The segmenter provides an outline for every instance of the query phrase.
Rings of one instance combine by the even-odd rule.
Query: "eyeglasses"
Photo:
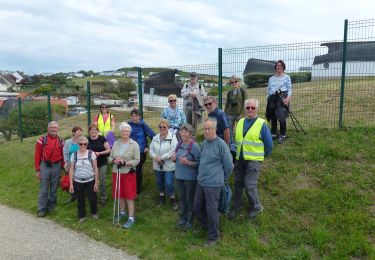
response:
[[[102,108],[107,109],[108,109],[108,106],[104,106],[100,108],[104,109]]]
[[[215,129],[214,127],[208,127],[203,129],[205,130],[203,131],[209,131]]]
[[[98,131],[98,129],[96,128],[91,128],[90,131]]]
[[[87,143],[79,143],[79,146],[87,146],[89,144]]]
[[[205,103],[204,105],[205,107],[210,106],[212,106],[212,102],[208,103]]]
[[[178,101],[176,100],[169,100],[170,103]]]
[[[159,126],[159,129],[167,129],[167,126]]]
[[[246,110],[256,110],[256,107],[252,106],[248,106],[247,108],[246,106]]]
[[[230,84],[234,84],[238,83],[238,81],[234,81],[233,83],[231,80]]]

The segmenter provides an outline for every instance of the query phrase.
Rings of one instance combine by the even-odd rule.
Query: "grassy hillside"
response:
[[[294,134],[282,145],[275,145],[273,154],[263,164],[258,186],[261,200],[265,210],[255,221],[250,222],[246,216],[247,208],[242,211],[242,215],[234,221],[229,221],[225,216],[221,217],[221,241],[216,248],[204,248],[203,243],[207,235],[203,232],[180,232],[174,227],[179,216],[167,205],[160,209],[156,208],[157,193],[154,177],[148,161],[145,169],[145,191],[136,202],[136,224],[131,231],[113,227],[111,223],[112,210],[111,202],[105,209],[99,209],[100,219],[78,224],[75,204],[64,206],[60,203],[67,199],[68,195],[59,191],[59,204],[55,213],[47,217],[61,224],[144,258],[163,259],[179,258],[208,259],[269,259],[273,258],[290,259],[375,259],[375,190],[375,129],[356,129],[344,131],[322,129],[310,130],[307,136]],[[14,141],[0,146],[0,154],[2,161],[0,168],[0,202],[35,214],[38,190],[38,183],[35,179],[33,167],[33,150],[36,137],[27,139],[22,143]]]

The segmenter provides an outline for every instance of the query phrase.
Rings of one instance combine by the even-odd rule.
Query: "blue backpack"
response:
[[[224,214],[229,213],[230,209],[230,204],[232,195],[232,191],[228,183],[225,182],[225,183],[221,190],[220,196],[218,209],[219,211],[220,212]]]

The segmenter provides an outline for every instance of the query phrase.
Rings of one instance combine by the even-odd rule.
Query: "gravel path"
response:
[[[50,220],[43,218],[37,218],[19,210],[0,205],[0,258],[3,259],[92,259],[137,259],[136,257],[128,255],[124,252],[92,239],[85,235],[81,234],[59,225]]]

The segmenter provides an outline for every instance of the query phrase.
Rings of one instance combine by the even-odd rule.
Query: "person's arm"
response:
[[[114,132],[115,132],[115,125],[116,127],[115,119],[113,115],[110,115],[111,119],[111,131]]]
[[[149,153],[151,158],[153,159],[158,156],[156,154],[155,151],[155,145],[156,141],[153,140],[155,139],[153,139],[150,145]]]
[[[140,150],[139,145],[135,142],[134,141],[135,145],[133,157],[133,159],[126,162],[126,166],[132,167],[136,167],[139,164],[140,160]]]
[[[40,166],[42,151],[43,147],[42,146],[42,137],[41,139],[40,137],[35,146],[34,161],[34,165],[36,173],[36,176],[39,180],[40,178]]]
[[[106,142],[104,142],[104,146],[105,150],[101,152],[99,152],[99,155],[106,155],[111,153],[111,149],[109,144],[106,140]]]
[[[181,124],[186,124],[187,123],[186,116],[183,110],[181,109],[179,109],[180,112]]]
[[[189,97],[190,96],[190,92],[186,83],[182,88],[181,91],[181,97],[185,99]]]
[[[222,157],[224,173],[224,177],[225,181],[228,181],[228,179],[232,172],[234,167],[231,153],[229,147],[226,145],[225,144],[222,148]]]
[[[93,122],[96,127],[98,124],[98,115],[96,115],[95,114],[94,119],[93,121],[95,122]]]
[[[98,190],[98,189],[99,173],[97,165],[97,161],[95,155],[93,154],[94,159],[93,157],[92,162],[95,178],[94,188],[94,192],[97,192]]]
[[[191,161],[191,166],[195,168],[197,168],[199,165],[200,160],[201,152],[199,144],[195,143],[194,142],[192,149],[192,151],[191,152],[194,157],[195,161]]]
[[[201,85],[200,94],[203,98],[204,100],[207,96],[207,94],[203,85]],[[198,89],[199,91],[199,86]]]
[[[245,113],[245,102],[247,99],[247,94],[246,90],[241,88],[242,90],[243,95],[242,104],[241,103],[242,110],[241,115],[243,115],[244,117]]]
[[[267,123],[264,123],[261,129],[260,138],[263,142],[264,145],[265,157],[270,155],[272,151],[273,145],[272,136],[268,127],[266,124]]]
[[[230,143],[230,130],[229,128],[225,128],[224,131],[224,140],[227,144],[228,146]]]
[[[154,138],[156,135],[154,131],[144,122],[144,125],[143,125],[145,133],[147,134],[145,135],[151,138]]]
[[[73,179],[74,173],[74,154],[72,154],[70,160],[70,166],[69,175],[70,185],[69,189],[70,193],[74,193]]]
[[[116,140],[111,150],[110,154],[108,158],[108,163],[111,163],[109,164],[113,163],[114,159],[115,159],[114,156],[117,145],[117,141]]]
[[[287,91],[287,95],[288,95],[285,99],[284,97],[283,103],[286,105],[288,105],[290,101],[292,93],[292,86],[291,79],[289,75],[287,75],[285,84],[286,84]]]
[[[229,98],[230,94],[229,94],[231,90],[227,92],[226,102],[225,105],[224,111],[226,114],[229,106]]]

